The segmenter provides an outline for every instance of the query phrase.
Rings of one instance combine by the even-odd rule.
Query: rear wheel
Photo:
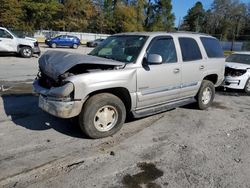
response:
[[[32,57],[33,53],[32,49],[30,47],[26,46],[25,46],[21,48],[20,51],[21,56],[25,58],[29,58]]]
[[[117,96],[107,93],[101,93],[103,94],[98,94],[91,97],[85,104],[79,117],[79,123],[82,130],[85,134],[92,138],[101,138],[109,136],[114,134],[121,129],[122,126],[125,120],[126,115],[126,111],[125,107],[123,103]]]
[[[247,81],[244,89],[246,93],[250,94],[250,77]]]
[[[211,81],[205,80],[203,80],[201,84],[201,86],[198,93],[196,97],[197,101],[197,104],[198,108],[203,110],[204,109],[208,108],[212,103],[214,99],[215,93],[215,89],[214,85]]]

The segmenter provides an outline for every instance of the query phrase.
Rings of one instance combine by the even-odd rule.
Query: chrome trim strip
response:
[[[193,82],[191,83],[181,84],[174,86],[165,86],[157,88],[147,89],[146,89],[142,91],[141,92],[142,95],[147,95],[156,93],[169,91],[172,90],[184,88],[198,85],[198,82]]]

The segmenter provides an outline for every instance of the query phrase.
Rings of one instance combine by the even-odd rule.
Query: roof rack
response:
[[[193,34],[197,34],[209,36],[209,34],[205,33],[196,32],[190,31],[174,31],[177,33],[184,33]]]

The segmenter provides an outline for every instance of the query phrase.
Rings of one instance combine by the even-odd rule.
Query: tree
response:
[[[63,18],[62,19],[65,25],[63,26],[65,31],[82,31],[87,30],[88,26],[88,23],[91,18],[95,16],[96,11],[94,6],[90,0],[64,0]]]
[[[0,25],[6,27],[15,29],[19,29],[22,28],[22,20],[23,14],[21,5],[20,1],[16,0],[0,0]]]
[[[147,4],[146,11],[145,29],[149,31],[171,31],[174,25],[174,18],[175,20],[174,14],[170,11],[172,11],[172,7],[171,0],[161,0],[153,1],[149,0]]]
[[[205,15],[205,11],[201,2],[197,2],[192,8],[188,10],[188,14],[184,17],[184,21],[182,25],[181,24],[181,29],[191,31],[199,32],[204,29],[203,28]]]
[[[24,14],[22,19],[24,24],[24,30],[32,31],[33,30],[46,29],[50,29],[54,27],[54,24],[56,20],[58,12],[64,7],[60,4],[59,4],[57,0],[40,0],[36,1],[30,0],[23,0],[21,1],[22,5],[22,9]]]
[[[223,39],[232,38],[236,35],[237,35],[242,31],[244,23],[244,16],[246,11],[246,7],[245,4],[241,3],[237,0],[214,0],[210,12],[210,16],[206,17],[206,19],[210,19],[205,21],[209,23],[210,23],[209,33],[214,34],[219,33],[217,34],[221,34],[222,38]]]

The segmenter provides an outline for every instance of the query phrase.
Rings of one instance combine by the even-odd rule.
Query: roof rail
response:
[[[205,33],[196,32],[190,31],[174,31],[177,33],[185,33],[194,34],[198,34],[202,35],[211,36],[209,34]]]

